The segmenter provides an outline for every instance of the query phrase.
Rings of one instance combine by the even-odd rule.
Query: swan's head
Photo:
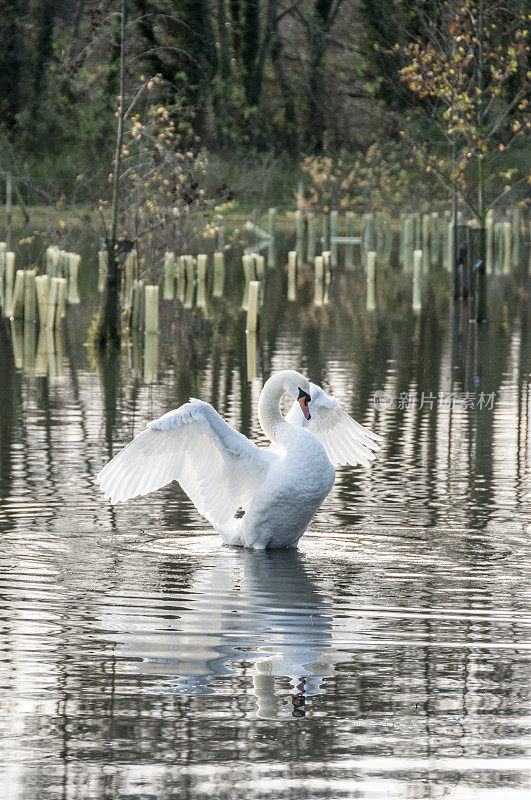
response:
[[[307,420],[311,419],[309,404],[311,400],[310,389],[310,383],[303,375],[295,371],[287,370],[285,373],[284,387],[287,393],[291,395],[297,399],[299,403],[304,416]]]

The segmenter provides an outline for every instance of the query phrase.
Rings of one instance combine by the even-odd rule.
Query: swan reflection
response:
[[[190,589],[179,600],[178,607],[151,608],[145,613],[125,607],[115,608],[112,622],[119,642],[118,654],[126,657],[132,669],[144,674],[164,676],[164,685],[159,689],[186,695],[210,694],[217,690],[213,680],[226,675],[252,675],[252,692],[256,698],[258,717],[303,716],[305,697],[320,694],[323,677],[333,674],[333,656],[330,650],[332,631],[332,611],[318,591],[306,568],[304,558],[295,550],[273,551],[243,551],[225,547],[208,557],[210,562],[195,573]],[[277,678],[289,679],[291,688],[281,696]]]

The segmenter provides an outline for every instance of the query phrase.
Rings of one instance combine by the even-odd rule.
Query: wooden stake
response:
[[[214,277],[212,293],[214,297],[220,297],[223,295],[224,283],[224,253],[219,251],[214,253]]]
[[[251,332],[256,332],[258,329],[258,295],[260,284],[258,281],[251,280],[248,285],[248,299],[247,308],[246,329],[246,333]]]
[[[142,280],[137,280],[133,282],[132,292],[131,313],[131,330],[139,330],[141,327],[144,314],[144,285]]]
[[[367,285],[366,306],[368,311],[374,310],[376,306],[376,266],[377,254],[374,250],[367,253]]]
[[[335,269],[337,265],[337,243],[333,239],[337,237],[338,217],[338,211],[333,209],[330,213],[329,222],[330,220],[330,243],[331,263],[332,269]]]
[[[304,262],[304,219],[303,214],[301,210],[297,210],[295,214],[296,249],[300,263]]]
[[[175,257],[173,253],[169,251],[167,251],[164,256],[164,260],[163,273],[164,277],[163,282],[163,300],[173,300],[174,296],[176,272]]]
[[[345,216],[346,226],[346,237],[354,237],[354,227],[355,217],[353,211],[348,211]],[[350,243],[345,246],[345,268],[352,268],[354,261],[354,245]]]
[[[422,250],[414,250],[413,255],[413,289],[412,306],[414,311],[418,311],[422,309],[421,294],[422,268],[423,255]]]
[[[423,273],[425,274],[429,273],[430,255],[431,221],[431,214],[425,212],[422,216],[422,241],[423,263]],[[433,241],[431,243],[433,246]]]
[[[492,209],[487,212],[486,219],[486,271],[488,275],[492,274],[494,270],[493,255],[494,216]]]
[[[159,291],[158,286],[146,285],[144,288],[144,299],[145,303],[144,312],[144,330],[146,334],[157,333],[159,328],[158,311]]]
[[[431,212],[430,252],[431,258],[431,264],[435,266],[438,264],[440,256],[439,257],[440,246],[439,248],[440,233],[439,216],[438,212]]]
[[[58,280],[57,299],[57,306],[54,321],[54,327],[59,328],[61,324],[61,320],[66,316],[66,302],[67,280],[61,277],[56,280]]]
[[[208,265],[207,254],[199,254],[197,257],[198,281],[200,283],[205,283],[207,276],[207,267]]]
[[[322,244],[322,250],[329,250],[329,246],[330,242],[329,241],[330,237],[329,230],[329,214],[324,213],[322,217],[322,236],[321,240]]]
[[[315,259],[315,281],[322,283],[324,280],[324,260],[322,256],[316,256]]]
[[[182,288],[186,280],[186,271],[185,256],[179,256],[177,260],[176,267],[176,274],[178,285]]]
[[[24,275],[24,320],[25,324],[32,323],[36,320],[36,300],[35,277],[35,273],[29,269]]]
[[[404,222],[404,270],[409,273],[413,267],[414,232],[414,220],[412,216],[408,215]]]
[[[257,279],[261,281],[265,279],[265,261],[262,255],[257,253],[253,253],[254,266],[255,272]]]
[[[17,270],[16,275],[11,307],[11,316],[15,319],[22,319],[24,310],[24,290],[25,274],[23,270]]]
[[[248,382],[254,380],[257,376],[257,334],[253,331],[248,331],[246,334],[246,356],[247,378]]]
[[[4,255],[5,265],[5,280],[6,286],[13,287],[15,275],[15,253],[10,251],[6,251]]]
[[[45,326],[48,318],[49,286],[49,281],[50,279],[48,275],[35,276],[35,286],[37,298],[38,314],[41,326]]]
[[[308,263],[312,263],[315,256],[316,237],[315,226],[315,216],[311,211],[307,217],[307,252],[306,254]]]
[[[195,282],[195,274],[193,257],[190,255],[184,255],[184,260],[186,276],[186,280],[187,286],[194,286]]]
[[[512,230],[511,222],[507,221],[503,221],[503,266],[502,270],[503,274],[509,274],[511,270],[511,260]]]
[[[158,337],[156,332],[149,333],[147,330],[144,335],[144,380],[147,382],[153,382],[157,380],[158,354]],[[158,287],[152,287],[146,286],[145,289],[156,288],[158,292]]]
[[[47,317],[45,323],[46,327],[51,330],[54,327],[57,314],[57,306],[59,286],[59,278],[51,277],[49,281],[48,290]]]

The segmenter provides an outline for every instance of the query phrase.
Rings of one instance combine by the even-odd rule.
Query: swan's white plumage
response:
[[[297,402],[293,404],[286,416],[286,420],[292,424],[307,427],[322,444],[327,456],[334,467],[344,465],[354,466],[360,464],[367,468],[375,457],[374,451],[379,449],[381,437],[358,423],[342,410],[337,400],[328,394],[320,387],[310,382],[311,404],[310,402],[311,418],[308,422],[301,414]]]
[[[380,437],[355,422],[340,407],[336,400],[297,372],[286,370],[272,376],[265,384],[258,403],[260,424],[272,443],[271,448],[260,448],[226,423],[210,404],[194,399],[154,421],[100,471],[97,480],[106,497],[115,503],[146,494],[177,480],[201,514],[211,522],[226,543],[258,548],[294,546],[334,484],[334,465],[347,464],[369,466]],[[310,395],[311,420],[306,421],[301,405],[296,401],[284,420],[280,412],[280,400],[285,391],[296,397],[301,391]],[[235,512],[241,508],[246,513],[236,520]]]
[[[206,402],[194,400],[152,422],[138,435],[99,473],[97,480],[106,497],[115,504],[159,489],[174,480],[178,481],[200,512],[215,524],[222,525],[232,518],[239,507],[246,509],[267,469],[271,455],[235,430]]]

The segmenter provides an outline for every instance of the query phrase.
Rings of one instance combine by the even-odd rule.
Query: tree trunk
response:
[[[119,346],[121,339],[119,293],[121,273],[121,267],[117,250],[117,240],[120,200],[120,179],[122,143],[125,106],[124,102],[125,84],[125,59],[126,43],[125,39],[126,23],[126,0],[121,0],[120,49],[120,97],[116,138],[116,145],[114,166],[111,226],[110,233],[107,237],[107,253],[108,259],[107,276],[102,297],[98,321],[96,327],[95,342],[99,349]]]
[[[228,146],[233,142],[234,138],[233,134],[235,121],[234,112],[230,47],[227,31],[225,0],[217,0],[217,30],[219,43],[218,52],[218,71],[221,81],[215,86],[214,97],[216,115],[216,126],[218,141],[222,146]]]
[[[486,210],[484,161],[480,152],[477,156],[478,174],[478,200],[479,236],[479,261],[476,279],[476,322],[480,323],[486,321],[487,277],[486,272]],[[484,0],[480,0],[479,5],[478,30],[478,87],[480,91],[478,107],[478,123],[479,135],[483,138],[484,128],[484,101],[483,97],[485,89],[484,60]]]
[[[20,0],[9,0],[2,4],[0,16],[0,70],[2,77],[0,84],[0,108],[2,123],[9,137],[14,132],[17,126],[17,116],[23,105],[24,100],[21,89],[24,85],[24,68],[25,54],[23,44],[24,23],[23,18],[23,5]]]
[[[322,62],[327,49],[327,36],[332,26],[340,6],[336,0],[315,0],[313,12],[308,28],[309,72],[308,79],[309,125],[310,136],[316,151],[321,151],[323,144],[326,127],[325,92],[325,79]]]
[[[278,27],[278,21],[275,20],[272,33],[271,52],[271,58],[273,67],[283,100],[284,108],[284,142],[287,152],[292,156],[297,156],[299,149],[299,145],[297,131],[297,122],[295,96],[287,75],[283,55],[283,42]]]
[[[41,21],[40,21],[38,42],[34,66],[33,96],[32,109],[34,119],[39,117],[40,105],[41,99],[45,89],[46,83],[46,65],[52,54],[53,46],[53,35],[55,22],[56,6],[55,0],[44,0],[41,6]]]

